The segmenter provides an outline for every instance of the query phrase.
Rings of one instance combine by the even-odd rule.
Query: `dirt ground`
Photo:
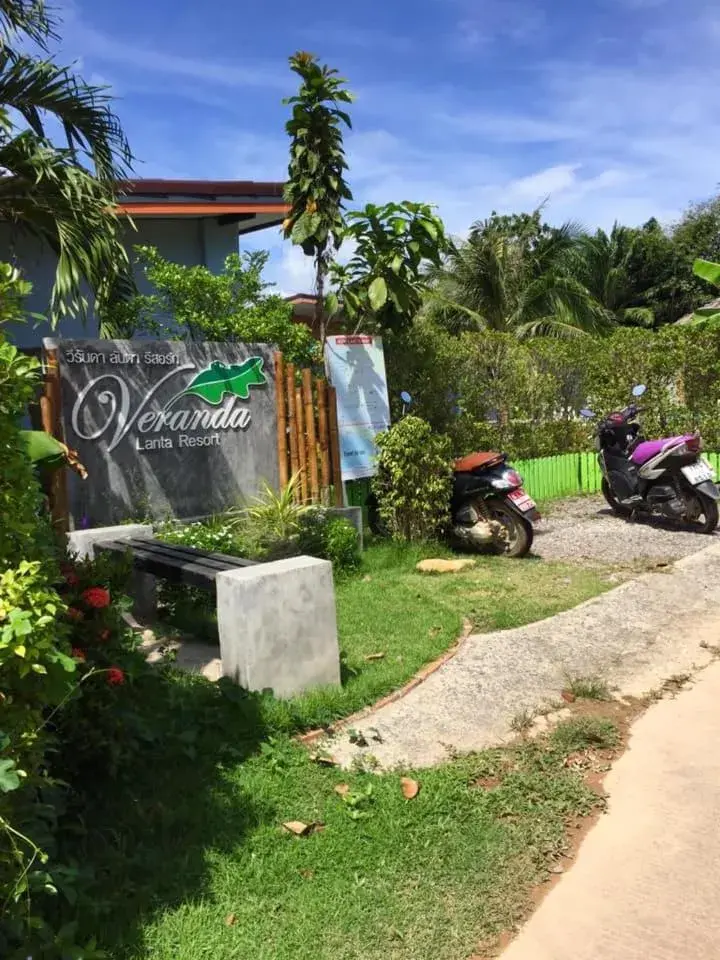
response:
[[[561,560],[585,560],[612,563],[643,561],[673,561],[692,554],[720,541],[720,533],[705,535],[653,519],[630,522],[612,514],[601,495],[556,501],[548,506],[536,528],[533,552],[544,559]]]

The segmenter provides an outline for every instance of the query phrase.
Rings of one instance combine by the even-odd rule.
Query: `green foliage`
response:
[[[699,308],[693,314],[692,322],[695,327],[707,330],[720,330],[720,311],[716,301],[714,304]],[[693,269],[695,275],[707,281],[717,288],[720,288],[720,264],[709,261],[699,259],[694,262]]]
[[[203,265],[187,266],[167,260],[153,247],[139,246],[134,249],[145,276],[154,289],[154,294],[136,296],[128,304],[121,304],[112,317],[114,330],[125,336],[145,334],[172,339],[177,338],[223,342],[270,343],[277,345],[287,360],[300,366],[310,366],[316,359],[317,347],[310,332],[304,325],[292,323],[292,307],[278,295],[267,292],[270,286],[261,279],[269,254],[265,251],[244,252],[227,256],[222,274],[215,274]]]
[[[315,328],[324,342],[324,284],[329,262],[342,240],[344,202],[353,198],[345,177],[346,163],[343,142],[343,127],[351,127],[351,119],[343,107],[354,99],[336,70],[320,64],[314,54],[299,52],[290,57],[290,66],[300,79],[298,94],[283,101],[292,107],[292,114],[285,127],[291,141],[288,173],[285,189],[285,198],[292,207],[283,225],[284,236],[302,247],[305,254],[314,258],[316,273],[316,295]]]
[[[49,532],[41,517],[43,499],[29,459],[26,454],[26,445],[17,424],[28,403],[34,399],[39,383],[39,365],[37,361],[22,354],[4,338],[0,327],[0,513],[3,519],[0,525],[0,570],[17,564],[21,558],[35,559],[43,553],[49,539]],[[12,287],[6,271],[0,282],[0,298]]]
[[[233,523],[249,531],[251,537],[260,545],[268,547],[277,544],[286,544],[288,547],[297,540],[303,515],[310,509],[308,505],[297,502],[296,498],[300,477],[299,472],[292,476],[288,484],[278,492],[265,480],[261,486],[261,492],[239,508],[230,513]]]
[[[52,826],[54,811],[42,802],[43,795],[54,789],[54,779],[47,773],[46,760],[52,744],[44,719],[47,708],[56,707],[73,691],[75,664],[70,656],[69,631],[62,621],[65,607],[57,593],[49,584],[40,562],[21,561],[16,568],[6,568],[0,576],[0,768],[0,896],[3,902],[3,915],[0,924],[0,952],[5,957],[12,948],[27,944],[33,928],[44,936],[50,936],[39,909],[44,898],[57,892],[52,875],[54,864],[48,864],[48,855],[53,849]]]
[[[594,235],[580,237],[577,261],[577,276],[596,300],[619,325],[651,327],[676,320],[691,307],[691,300],[676,279],[681,268],[676,247],[670,236],[664,231],[656,220],[652,219],[638,229],[615,224],[609,235],[599,229]]]
[[[297,543],[298,553],[332,561],[335,574],[346,573],[355,570],[360,565],[361,557],[358,533],[353,524],[345,518],[333,516],[329,511],[319,507],[313,507],[304,514],[301,520]]]
[[[447,438],[435,433],[430,424],[415,416],[404,418],[376,438],[379,451],[378,471],[373,483],[373,490],[378,499],[380,517],[390,533],[396,539],[411,541],[428,541],[441,533],[448,523],[452,482],[452,468],[450,462],[450,447]]]
[[[520,342],[513,334],[479,332],[453,336],[425,318],[400,337],[388,339],[386,354],[389,382],[394,385],[394,413],[399,416],[401,408],[396,395],[403,388],[413,396],[413,412],[429,421],[434,430],[449,435],[454,456],[478,449],[499,449],[521,459],[590,450],[594,428],[576,415],[581,408],[588,406],[600,415],[627,405],[633,385],[642,381],[649,389],[643,400],[643,426],[646,436],[664,436],[699,428],[708,449],[720,449],[720,419],[718,415],[720,364],[720,336],[716,330],[699,328],[695,325],[667,325],[658,330],[619,328],[609,337],[560,340],[542,337]]]
[[[456,246],[441,269],[435,273],[435,283],[428,302],[430,314],[452,331],[479,329],[513,332],[520,336],[534,336],[545,333],[555,336],[570,337],[605,327],[609,319],[607,311],[597,302],[577,276],[576,259],[581,232],[575,224],[567,223],[558,228],[542,223],[539,209],[530,214],[503,216],[493,213],[489,219],[474,224],[467,239]]]
[[[101,314],[110,297],[124,299],[135,289],[126,252],[121,240],[121,224],[114,211],[118,184],[126,176],[132,157],[117,117],[112,113],[106,88],[87,84],[69,68],[57,65],[48,56],[48,42],[58,38],[44,3],[4,2],[0,17],[3,35],[0,50],[0,165],[4,171],[0,187],[0,209],[3,219],[39,238],[57,254],[58,260],[50,307],[54,321],[68,313],[85,315],[88,304],[83,285],[87,284],[96,296],[96,308]],[[64,131],[66,144],[56,145],[50,137],[55,128]],[[39,57],[25,52],[28,39],[41,51]]]
[[[365,331],[399,329],[408,325],[421,306],[423,295],[427,288],[427,268],[432,265],[438,268],[450,245],[445,235],[443,222],[428,204],[405,202],[401,203],[388,203],[383,206],[369,204],[361,211],[349,212],[344,236],[353,243],[353,255],[347,264],[332,263],[330,271],[335,291],[328,297],[327,306],[331,315],[337,311],[341,302],[344,315],[352,327]]]

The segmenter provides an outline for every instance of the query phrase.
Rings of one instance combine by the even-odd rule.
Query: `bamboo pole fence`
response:
[[[286,486],[290,479],[298,476],[294,494],[299,502],[326,505],[344,503],[340,467],[340,454],[335,391],[322,376],[313,378],[311,369],[296,370],[293,364],[285,364],[282,354],[278,352],[274,356],[277,415],[277,445],[281,486]]]

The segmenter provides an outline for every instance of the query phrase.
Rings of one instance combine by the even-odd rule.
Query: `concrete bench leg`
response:
[[[156,619],[157,613],[157,584],[156,579],[153,575],[136,570],[133,570],[130,590],[133,601],[133,616],[143,625]]]
[[[218,623],[223,673],[247,689],[257,691],[269,689],[278,697],[290,697],[319,686],[341,683],[335,602],[331,562],[307,557],[298,557],[219,573],[216,578]]]

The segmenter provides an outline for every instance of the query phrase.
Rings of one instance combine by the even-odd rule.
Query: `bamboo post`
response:
[[[332,464],[332,481],[334,486],[336,506],[340,507],[344,506],[343,488],[341,470],[341,462],[337,410],[336,389],[332,386],[328,386],[328,406],[331,460]]]
[[[329,489],[331,482],[330,444],[329,431],[327,401],[328,394],[327,389],[327,382],[322,378],[316,378],[316,389],[318,401],[318,424],[320,455],[321,487],[321,492],[323,503],[327,503],[329,499]]]
[[[43,394],[40,400],[41,417],[43,430],[64,443],[61,415],[61,385],[56,348],[44,351],[45,372]],[[52,471],[50,478],[48,496],[53,524],[57,530],[63,533],[67,532],[69,525],[69,516],[66,473],[65,469],[57,469]]]
[[[285,384],[283,354],[277,351],[274,356],[277,422],[277,441],[280,485],[283,490],[289,482],[288,457],[287,418],[287,407],[285,397]]]
[[[305,433],[302,392],[298,387],[295,392],[296,419],[297,427],[301,499],[305,504],[308,500],[308,476],[307,449],[305,437]]]
[[[287,404],[288,426],[290,454],[290,468],[291,476],[295,477],[299,472],[298,436],[296,418],[295,393],[295,370],[293,364],[287,364],[285,372],[286,374],[286,381],[285,400]],[[299,491],[296,487],[296,499],[299,499]]]
[[[316,504],[320,502],[320,497],[318,469],[317,439],[315,421],[315,414],[313,401],[312,374],[310,369],[304,369],[302,376],[302,387],[305,411],[305,423],[307,442],[307,455],[309,491],[312,502]]]

